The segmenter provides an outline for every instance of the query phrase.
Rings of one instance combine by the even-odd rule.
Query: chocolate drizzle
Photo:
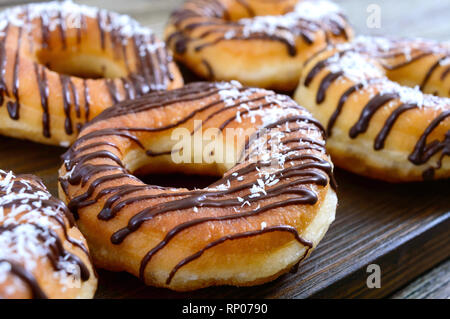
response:
[[[443,141],[434,141],[427,144],[427,138],[436,127],[447,118],[450,117],[450,110],[446,110],[439,114],[428,126],[419,139],[413,151],[409,157],[408,157],[411,162],[417,165],[425,164],[433,155],[442,150],[440,161],[446,155],[450,155],[450,130],[446,132],[446,134]]]
[[[34,4],[8,9],[1,13],[1,18],[9,21],[2,30],[2,35],[0,39],[0,108],[4,103],[5,97],[9,98],[6,105],[10,118],[14,120],[20,120],[20,77],[20,61],[25,58],[22,55],[22,38],[28,39],[28,47],[32,50],[41,49],[50,51],[54,50],[73,51],[72,45],[69,40],[68,34],[76,29],[76,50],[81,51],[84,43],[92,32],[87,29],[86,19],[94,19],[97,23],[98,32],[100,36],[99,45],[101,50],[113,50],[115,59],[126,64],[128,73],[126,77],[118,79],[103,79],[112,104],[124,99],[142,95],[154,90],[167,89],[174,77],[170,70],[171,58],[164,46],[149,30],[142,27],[135,21],[127,17],[86,6],[79,6],[70,2],[56,3],[49,4]],[[61,85],[61,93],[63,97],[62,106],[65,116],[64,128],[67,135],[72,135],[75,128],[83,124],[94,114],[90,108],[95,106],[89,95],[89,89],[90,80],[59,74],[59,81]],[[52,138],[52,128],[50,124],[51,110],[49,100],[53,98],[53,91],[49,87],[49,70],[44,66],[34,64],[35,78],[39,89],[40,101],[42,108],[42,133],[45,138]],[[126,55],[128,46],[133,46],[136,64],[132,69]],[[8,87],[6,77],[6,64],[10,62],[14,65],[13,69],[12,82]],[[18,29],[16,42],[7,39],[12,29]],[[66,22],[70,19],[79,19],[80,27],[73,27]],[[56,31],[60,40],[60,47],[56,47],[53,35]],[[14,61],[7,61],[10,55],[6,53],[14,49]],[[40,43],[34,43],[36,31],[40,32]],[[73,123],[72,107],[75,111],[75,115],[80,123]],[[36,18],[38,22],[39,30],[32,28]],[[81,119],[81,106],[84,110],[85,116]],[[125,90],[125,94],[121,94],[121,89]],[[37,54],[34,50],[30,54]],[[117,86],[122,84],[122,88]]]
[[[398,97],[397,93],[388,93],[386,94],[378,94],[369,101],[363,109],[358,120],[351,128],[349,134],[350,138],[356,138],[360,134],[366,132],[372,117],[378,109],[380,109],[384,105]]]
[[[206,208],[224,209],[225,215],[194,217],[168,230],[164,238],[143,257],[140,267],[140,277],[144,281],[146,267],[157,253],[165,248],[177,235],[186,230],[207,223],[231,222],[254,217],[279,208],[295,205],[315,205],[318,201],[316,187],[323,187],[330,184],[335,188],[331,163],[324,157],[326,153],[323,139],[326,130],[288,97],[281,97],[270,91],[244,88],[239,86],[200,82],[187,85],[181,89],[165,92],[155,92],[135,100],[122,102],[105,111],[93,121],[86,125],[84,129],[90,128],[96,123],[129,114],[138,114],[157,108],[168,108],[177,103],[198,101],[199,107],[181,118],[161,126],[149,127],[113,127],[92,131],[81,136],[64,155],[65,170],[71,174],[58,180],[69,198],[69,207],[76,216],[81,208],[100,202],[104,205],[96,217],[106,222],[117,217],[123,209],[131,205],[157,199],[160,203],[150,205],[136,213],[125,226],[118,229],[111,235],[111,243],[119,245],[144,224],[173,212]],[[260,132],[273,131],[286,128],[285,137],[279,144],[286,148],[278,152],[285,163],[270,175],[277,181],[258,196],[251,193],[238,197],[237,193],[248,191],[255,182],[252,178],[261,170],[268,169],[274,163],[248,158],[230,173],[226,173],[222,179],[205,189],[186,191],[143,184],[126,170],[121,158],[121,140],[127,140],[141,148],[150,156],[161,156],[170,153],[150,151],[144,148],[144,143],[134,134],[166,131],[199,117],[205,122],[225,111],[235,114],[241,105],[249,105],[247,116],[251,117],[254,112],[269,112],[273,108],[282,108],[284,116],[278,115],[271,121],[261,126],[243,147],[256,154],[256,141],[263,136]],[[227,241],[256,236],[270,232],[290,232],[301,245],[306,246],[305,257],[312,246],[310,242],[300,237],[296,229],[287,225],[269,225],[264,228],[237,233],[214,239],[202,249],[180,261],[174,268],[167,279],[168,285],[179,269],[199,257],[207,250]],[[222,90],[234,90],[233,103],[225,101],[221,94]],[[71,193],[70,184],[85,187],[85,192],[75,196]],[[225,212],[230,208],[241,208],[243,202],[247,202],[249,207],[233,213]],[[224,117],[221,127],[237,119],[235,115],[228,119]],[[316,132],[310,137],[297,137],[300,132]],[[103,138],[113,136],[118,137],[117,143]],[[92,159],[102,159],[100,163],[92,164]],[[108,186],[109,182],[119,182],[118,186]],[[224,188],[219,185],[231,185]],[[99,177],[95,176],[100,173],[104,173]]]
[[[185,265],[200,257],[205,251],[223,243],[227,241],[235,240],[249,237],[261,235],[266,233],[278,231],[279,232],[288,232],[292,234],[299,243],[307,247],[303,257],[298,261],[301,262],[305,258],[309,250],[313,247],[312,243],[304,239],[299,236],[297,230],[293,227],[285,225],[280,226],[273,226],[257,231],[252,231],[230,235],[224,236],[210,243],[200,250],[194,254],[184,259],[177,264],[172,270],[169,276],[166,281],[166,284],[169,285],[172,279],[178,270]]]
[[[18,33],[17,50],[15,56],[15,60],[13,70],[12,91],[15,101],[7,101],[7,108],[9,116],[14,120],[19,120],[19,108],[20,104],[19,95],[19,74],[20,60],[19,53],[22,41],[21,42],[23,28],[21,26]]]

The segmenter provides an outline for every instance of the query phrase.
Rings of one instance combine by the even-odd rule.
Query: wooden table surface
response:
[[[440,298],[450,298],[450,181],[410,184],[390,184],[366,179],[337,169],[337,178],[339,185],[339,204],[336,220],[317,249],[295,274],[287,274],[275,281],[261,286],[246,288],[218,287],[205,289],[191,293],[175,293],[168,290],[146,287],[131,275],[100,270],[100,285],[96,297],[101,298],[209,298],[220,298],[261,297],[265,298],[344,297]],[[358,34],[424,37],[450,41],[450,0],[336,0],[344,9]],[[56,194],[57,169],[63,149],[0,137],[0,168],[13,170],[17,173],[34,173],[42,178],[52,193]],[[153,28],[160,36],[169,14],[182,0],[85,0],[76,2],[97,6],[131,15],[143,24]],[[366,286],[367,268],[371,264],[380,264],[382,275],[381,289],[370,289]],[[381,28],[369,28],[366,23],[371,3],[379,6],[381,17]],[[28,1],[0,0],[0,8]]]

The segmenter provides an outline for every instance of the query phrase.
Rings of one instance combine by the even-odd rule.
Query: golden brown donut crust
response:
[[[59,299],[74,298],[93,298],[97,285],[97,278],[90,259],[86,241],[75,225],[71,214],[59,199],[52,197],[40,180],[31,175],[24,175],[16,176],[11,172],[0,171],[0,299],[55,298]]]
[[[0,134],[50,144],[67,146],[74,141],[82,125],[116,102],[129,98],[133,98],[154,90],[169,89],[181,86],[183,81],[179,72],[163,42],[157,39],[152,31],[139,25],[135,20],[123,15],[66,1],[19,6],[3,11],[0,15]]]
[[[165,32],[165,38],[168,45],[172,50],[175,58],[201,77],[210,80],[237,80],[247,85],[287,91],[294,90],[297,85],[303,63],[307,58],[330,43],[345,42],[353,37],[352,30],[336,5],[327,1],[300,1],[296,0],[276,1],[234,0],[191,0],[186,2],[172,14]]]
[[[96,265],[111,270],[129,272],[140,277],[147,284],[179,290],[191,290],[213,285],[229,285],[244,286],[263,283],[274,279],[305,258],[319,242],[333,220],[337,203],[336,194],[330,185],[333,167],[325,151],[323,133],[320,124],[288,97],[270,91],[242,87],[237,83],[206,83],[199,82],[171,91],[150,94],[134,101],[120,103],[102,114],[82,130],[79,138],[64,157],[65,161],[60,170],[60,196],[78,217],[78,225],[89,242]],[[249,137],[234,143],[222,142],[233,155],[231,161],[220,162],[176,163],[170,155],[178,146],[171,136],[175,130],[184,128],[195,137],[197,132],[206,132],[211,128],[221,130],[224,142],[231,136],[230,129],[248,129]],[[190,191],[186,189],[146,185],[129,172],[176,172],[218,175],[223,178],[205,189]],[[193,150],[192,157],[206,153],[201,150]],[[240,156],[247,149],[248,155]],[[203,127],[197,126],[200,119]]]
[[[363,37],[357,37],[353,43],[332,47],[318,54],[307,62],[295,95],[295,100],[303,105],[327,127],[329,137],[327,147],[336,165],[356,173],[373,178],[394,182],[398,182],[450,177],[450,98],[450,48],[448,44],[425,40],[394,39]]]

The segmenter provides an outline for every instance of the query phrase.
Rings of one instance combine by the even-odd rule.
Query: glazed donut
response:
[[[90,258],[86,242],[84,238],[76,227],[73,217],[63,202],[52,196],[37,177],[30,175],[20,175],[16,176],[11,172],[0,171],[0,299],[57,298],[93,298],[97,285],[97,279]]]
[[[303,62],[316,51],[325,48],[327,44],[347,41],[353,35],[352,30],[336,4],[325,0],[311,1],[287,0],[282,1],[264,0],[188,0],[172,14],[165,32],[166,42],[173,52],[175,58],[201,77],[211,80],[237,80],[247,85],[281,90],[285,91],[294,90],[298,82]]]
[[[317,54],[306,63],[294,99],[303,105],[326,126],[329,138],[327,146],[335,164],[350,171],[370,177],[394,182],[398,182],[450,177],[450,146],[450,69],[450,48],[448,44],[425,40],[403,39],[399,40],[382,38],[358,37],[353,43],[337,45]]]
[[[17,6],[0,13],[0,134],[48,144],[67,146],[74,141],[81,125],[111,105],[126,98],[133,98],[154,90],[171,89],[182,85],[182,79],[163,42],[159,41],[149,29],[142,27],[134,20],[126,16],[66,1]]]
[[[124,101],[107,110],[82,129],[78,139],[64,156],[64,163],[60,170],[60,195],[78,218],[78,225],[89,242],[96,265],[113,271],[126,271],[138,276],[147,284],[179,290],[191,290],[213,285],[228,285],[245,286],[259,284],[274,279],[300,262],[315,248],[334,218],[337,201],[332,176],[333,167],[326,153],[323,127],[289,97],[266,90],[242,87],[239,83],[215,83],[197,82],[172,91],[151,93],[134,101]],[[130,173],[175,172],[208,174],[222,176],[220,180],[203,189],[172,188],[145,184]],[[194,144],[181,144],[176,137],[180,129]],[[217,148],[211,148],[201,140],[215,140]],[[186,159],[180,162],[175,154],[186,154]],[[208,138],[207,133],[212,130],[216,134]]]

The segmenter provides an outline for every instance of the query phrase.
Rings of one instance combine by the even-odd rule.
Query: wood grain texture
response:
[[[425,274],[391,296],[389,298],[398,299],[450,299],[450,260],[448,260]]]
[[[175,293],[165,289],[146,287],[131,275],[100,270],[100,284],[96,298],[297,298],[314,297],[318,298],[381,297],[390,296],[398,298],[448,297],[450,268],[447,262],[412,283],[413,279],[450,257],[450,181],[408,184],[391,184],[375,181],[337,170],[337,178],[339,185],[339,204],[336,220],[317,249],[295,274],[287,274],[275,281],[261,286],[245,288],[215,287],[188,293]],[[417,36],[449,40],[450,30],[450,1],[429,0],[425,2],[420,0],[343,0],[339,2],[344,8],[358,32],[368,34],[383,34],[393,36]],[[57,170],[61,162],[60,155],[65,151],[61,148],[40,145],[29,142],[0,137],[0,168],[13,170],[17,173],[33,173],[41,177],[53,194],[57,193]],[[143,24],[149,26],[161,35],[169,14],[182,0],[119,0],[115,1],[85,0],[79,2],[101,7],[131,15]],[[368,289],[366,285],[366,267],[373,262],[381,266],[381,289]],[[371,29],[366,26],[367,8],[373,2],[381,7],[381,29]],[[0,7],[26,1],[0,0]]]

